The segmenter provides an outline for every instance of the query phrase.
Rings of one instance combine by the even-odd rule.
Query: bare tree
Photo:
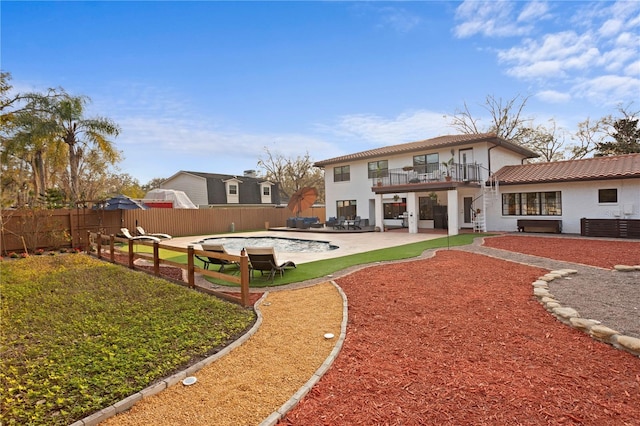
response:
[[[607,136],[606,127],[606,117],[595,121],[588,117],[582,122],[578,123],[578,129],[572,138],[572,139],[578,142],[573,144],[569,150],[571,154],[571,159],[580,159],[592,154],[598,145],[606,140]]]
[[[558,128],[554,119],[549,120],[550,126],[539,125],[533,128],[525,129],[520,143],[540,155],[537,161],[547,162],[564,160],[565,156],[565,141],[567,133],[565,130]]]
[[[487,95],[484,104],[480,105],[490,114],[490,122],[483,126],[479,124],[481,119],[473,115],[465,101],[463,110],[457,110],[451,119],[450,125],[459,132],[466,134],[493,133],[502,138],[513,142],[520,143],[529,135],[533,119],[524,116],[524,109],[530,96],[524,96],[518,95],[513,98],[505,100],[501,98],[497,98],[492,95]]]
[[[287,158],[279,154],[274,155],[266,146],[265,149],[266,157],[258,160],[258,167],[263,170],[262,176],[266,179],[278,184],[282,198],[288,199],[298,190],[304,187],[314,187],[318,192],[318,201],[324,201],[324,181],[323,172],[319,169],[313,167],[313,162],[307,152],[303,157],[299,156],[295,158]]]

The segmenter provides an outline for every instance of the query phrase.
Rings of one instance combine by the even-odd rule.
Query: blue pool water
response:
[[[274,247],[277,252],[299,252],[303,253],[324,252],[339,248],[327,241],[320,241],[299,239],[276,237],[227,237],[215,238],[206,238],[196,243],[199,244],[222,244],[226,250],[233,253],[241,251],[245,247]]]

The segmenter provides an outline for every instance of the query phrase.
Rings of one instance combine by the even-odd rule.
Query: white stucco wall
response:
[[[489,162],[488,158],[484,162],[485,167],[490,167],[491,171],[494,173],[504,166],[520,165],[522,164],[523,156],[514,152],[498,146],[492,148],[491,151],[485,151],[491,158]],[[486,148],[489,149],[489,146]]]
[[[163,182],[160,187],[164,189],[171,189],[183,191],[196,206],[208,205],[208,200],[206,182],[206,178],[185,173],[179,173]]]
[[[357,206],[357,214],[364,219],[369,219],[370,225],[380,225],[375,221],[374,202],[374,194],[372,190],[372,179],[368,178],[368,163],[377,159],[362,160],[329,165],[325,171],[325,189],[326,211],[327,218],[337,216],[336,201],[341,200],[356,200]],[[438,152],[440,163],[447,161],[452,157],[451,148],[438,149],[393,156],[381,156],[376,160],[388,160],[388,169],[398,169],[413,164],[413,156],[417,155]],[[489,144],[478,144],[455,147],[453,155],[455,163],[459,161],[459,150],[473,148],[474,162],[487,168],[486,162],[488,158],[486,150]],[[340,182],[333,182],[333,168],[344,165],[350,165],[350,181]],[[520,157],[516,155],[501,155],[506,158],[510,158],[511,164],[520,164]],[[392,198],[394,194],[388,194],[384,196],[385,200]],[[406,193],[397,193],[401,198],[406,197]],[[433,226],[433,223],[424,223],[423,226]],[[443,195],[442,203],[446,203],[446,196]],[[462,206],[462,198],[459,198],[459,206]],[[427,192],[419,195],[426,196]],[[462,218],[459,223],[462,224]]]
[[[620,179],[618,180],[602,180],[598,181],[527,185],[512,185],[500,187],[500,193],[561,191],[562,201],[562,216],[502,216],[501,195],[487,207],[487,230],[492,231],[517,231],[516,223],[518,218],[562,219],[563,233],[580,234],[580,218],[607,219],[621,218],[640,219],[640,179]],[[598,190],[616,188],[618,192],[618,203],[598,204]],[[631,211],[630,215],[624,212]]]

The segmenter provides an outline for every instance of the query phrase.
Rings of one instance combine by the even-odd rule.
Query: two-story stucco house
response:
[[[218,205],[271,205],[276,206],[280,204],[280,198],[277,184],[263,179],[257,178],[253,170],[244,171],[244,176],[186,171],[180,171],[165,180],[160,186],[162,188],[183,191],[195,205],[201,208]]]
[[[494,134],[444,135],[426,140],[383,147],[316,162],[315,166],[325,168],[326,216],[359,217],[384,231],[385,227],[404,226],[411,233],[417,233],[419,228],[443,228],[453,236],[465,227],[481,231],[515,231],[517,219],[525,218],[556,219],[562,221],[563,232],[580,233],[580,217],[640,219],[640,154],[548,163],[525,164],[525,160],[537,157],[535,153],[526,148],[498,137]]]

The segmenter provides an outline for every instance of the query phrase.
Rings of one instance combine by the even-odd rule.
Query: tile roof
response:
[[[542,163],[535,163],[512,166],[506,166],[497,171],[495,176],[499,181],[500,185],[537,183],[611,179],[628,178],[640,178],[640,153],[605,157]]]
[[[539,155],[520,145],[498,137],[492,133],[485,133],[483,134],[470,134],[446,135],[420,141],[406,143],[377,148],[320,161],[313,163],[317,167],[323,167],[327,165],[351,161],[369,159],[389,155],[417,152],[426,150],[467,144],[481,142],[487,142],[502,146],[508,149],[519,153],[525,156],[525,158],[535,158]]]

